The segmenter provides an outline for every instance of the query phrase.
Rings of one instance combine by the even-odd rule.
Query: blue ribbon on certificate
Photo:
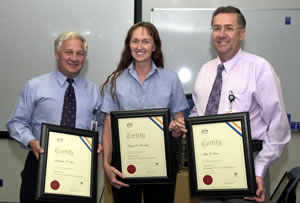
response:
[[[88,139],[88,138],[80,136],[79,136],[82,141],[88,149],[92,152],[92,146],[91,148],[92,144]]]
[[[238,134],[241,136],[242,136],[241,129],[241,128],[237,123],[233,122],[226,122],[227,125],[231,128]]]
[[[163,122],[157,117],[149,117],[149,119],[163,131],[164,130],[163,126]]]

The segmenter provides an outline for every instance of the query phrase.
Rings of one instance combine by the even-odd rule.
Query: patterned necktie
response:
[[[222,72],[224,69],[223,63],[218,65],[217,73],[212,89],[210,93],[210,95],[207,104],[205,112],[205,115],[213,115],[217,114],[219,106],[220,97],[222,86]]]
[[[69,78],[68,77],[67,81],[69,84],[68,88],[67,88],[65,93],[64,100],[63,108],[61,120],[61,126],[70,127],[71,127],[75,128],[76,120],[76,101],[75,92],[73,87],[72,84],[74,81],[73,79]]]

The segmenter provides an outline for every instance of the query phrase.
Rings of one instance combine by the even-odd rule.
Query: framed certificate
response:
[[[288,188],[290,187],[293,182],[295,178],[295,176],[291,173],[287,171],[283,176],[278,184],[271,197],[271,203],[285,202],[285,200],[284,198],[286,197]]]
[[[255,196],[256,190],[256,180],[251,141],[251,132],[248,112],[239,113],[221,114],[217,115],[186,118],[185,122],[188,133],[187,139],[188,143],[189,159],[189,166],[191,190],[192,195],[212,197],[236,197]]]
[[[69,128],[43,123],[42,125],[40,145],[44,149],[44,153],[40,155],[38,166],[38,178],[36,198],[38,200],[44,201],[67,202],[96,202],[97,174],[97,157],[98,137],[98,133],[94,131],[83,130],[79,129]]]
[[[170,120],[170,116],[169,109],[163,108],[165,109],[149,109],[141,110],[119,111],[112,111],[111,114],[112,138],[113,144],[113,156],[112,165],[124,174],[127,177],[121,181],[133,185],[159,183],[175,183],[175,169],[174,154],[171,145],[171,136],[168,127]]]

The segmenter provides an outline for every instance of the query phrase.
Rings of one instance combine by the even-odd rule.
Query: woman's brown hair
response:
[[[116,70],[111,73],[103,84],[101,88],[101,93],[104,94],[104,91],[110,80],[111,83],[110,92],[113,99],[114,101],[115,92],[116,80],[119,76],[132,62],[134,60],[131,54],[130,47],[130,42],[132,35],[133,31],[139,27],[144,27],[148,31],[149,35],[153,38],[155,46],[155,50],[152,53],[151,59],[152,59],[156,66],[162,68],[164,67],[163,60],[163,56],[161,48],[161,41],[159,35],[159,34],[156,28],[152,23],[148,22],[139,22],[135,24],[128,30],[128,31],[123,51],[118,65]]]

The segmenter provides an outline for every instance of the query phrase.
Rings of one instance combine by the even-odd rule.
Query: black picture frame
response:
[[[134,129],[139,129],[144,128],[138,132],[132,132],[137,133],[145,134],[145,137],[150,138],[149,136],[154,136],[152,132],[148,132],[148,126],[155,130],[156,128],[162,131],[163,139],[162,148],[161,148],[165,156],[159,157],[158,160],[165,159],[164,163],[158,165],[165,165],[165,174],[156,176],[150,175],[140,175],[135,177],[128,175],[123,179],[116,177],[121,181],[131,185],[141,185],[154,184],[175,183],[176,176],[175,167],[174,155],[172,145],[171,137],[168,126],[170,122],[170,112],[168,108],[157,108],[155,109],[131,110],[113,111],[110,113],[111,117],[112,140],[113,144],[113,156],[112,165],[121,172],[123,173],[127,172],[129,174],[128,170],[129,165],[127,168],[123,167],[122,169],[122,162],[124,163],[124,167],[128,163],[137,162],[135,161],[139,159],[138,163],[151,163],[151,159],[146,160],[142,160],[142,157],[147,159],[146,155],[143,157],[141,153],[137,154],[138,158],[129,159],[127,158],[129,153],[125,152],[129,148],[129,145],[124,147],[120,147],[120,142],[125,139],[123,136],[124,134],[129,132],[132,125]],[[156,118],[160,117],[160,126],[157,127],[155,123],[152,118]],[[141,171],[143,169],[139,170],[143,164],[139,164],[136,166],[133,164],[137,171]],[[126,128],[119,129],[125,125],[121,123],[126,123]],[[151,149],[153,145],[149,144],[149,148]],[[151,164],[150,171],[154,169]],[[126,158],[121,159],[121,155]],[[129,130],[126,131],[127,126]],[[145,153],[150,150],[147,149]],[[122,142],[126,143],[127,141]]]
[[[194,196],[217,197],[230,197],[235,198],[249,196],[255,196],[257,186],[254,166],[253,153],[251,142],[251,132],[248,112],[242,112],[238,113],[233,113],[205,116],[185,118],[185,122],[188,133],[187,137],[189,157],[189,166],[191,193]],[[240,158],[226,157],[226,154],[232,154]],[[229,133],[233,138],[227,139],[223,137]],[[236,166],[234,162],[241,162]],[[243,186],[237,185],[241,182]],[[228,172],[228,177],[224,172]],[[238,149],[237,149],[236,143],[238,143]],[[198,153],[194,153],[196,149]]]
[[[270,201],[272,203],[278,203],[283,202],[286,200],[284,199],[288,189],[291,185],[295,179],[295,176],[291,173],[287,171],[286,171],[279,182],[271,196]]]
[[[36,198],[37,201],[70,202],[78,202],[95,203],[97,199],[97,164],[98,132],[80,129],[63,127],[61,126],[44,123],[42,123],[40,146],[44,149],[44,153],[40,154],[38,165],[38,172]],[[47,178],[49,176],[51,180],[53,176],[53,181],[49,182]],[[78,169],[79,166],[84,168],[84,170]],[[65,190],[63,191],[59,191],[60,188]],[[82,174],[78,174],[79,170]],[[73,186],[65,186],[71,184]],[[86,188],[81,190],[81,188]]]

